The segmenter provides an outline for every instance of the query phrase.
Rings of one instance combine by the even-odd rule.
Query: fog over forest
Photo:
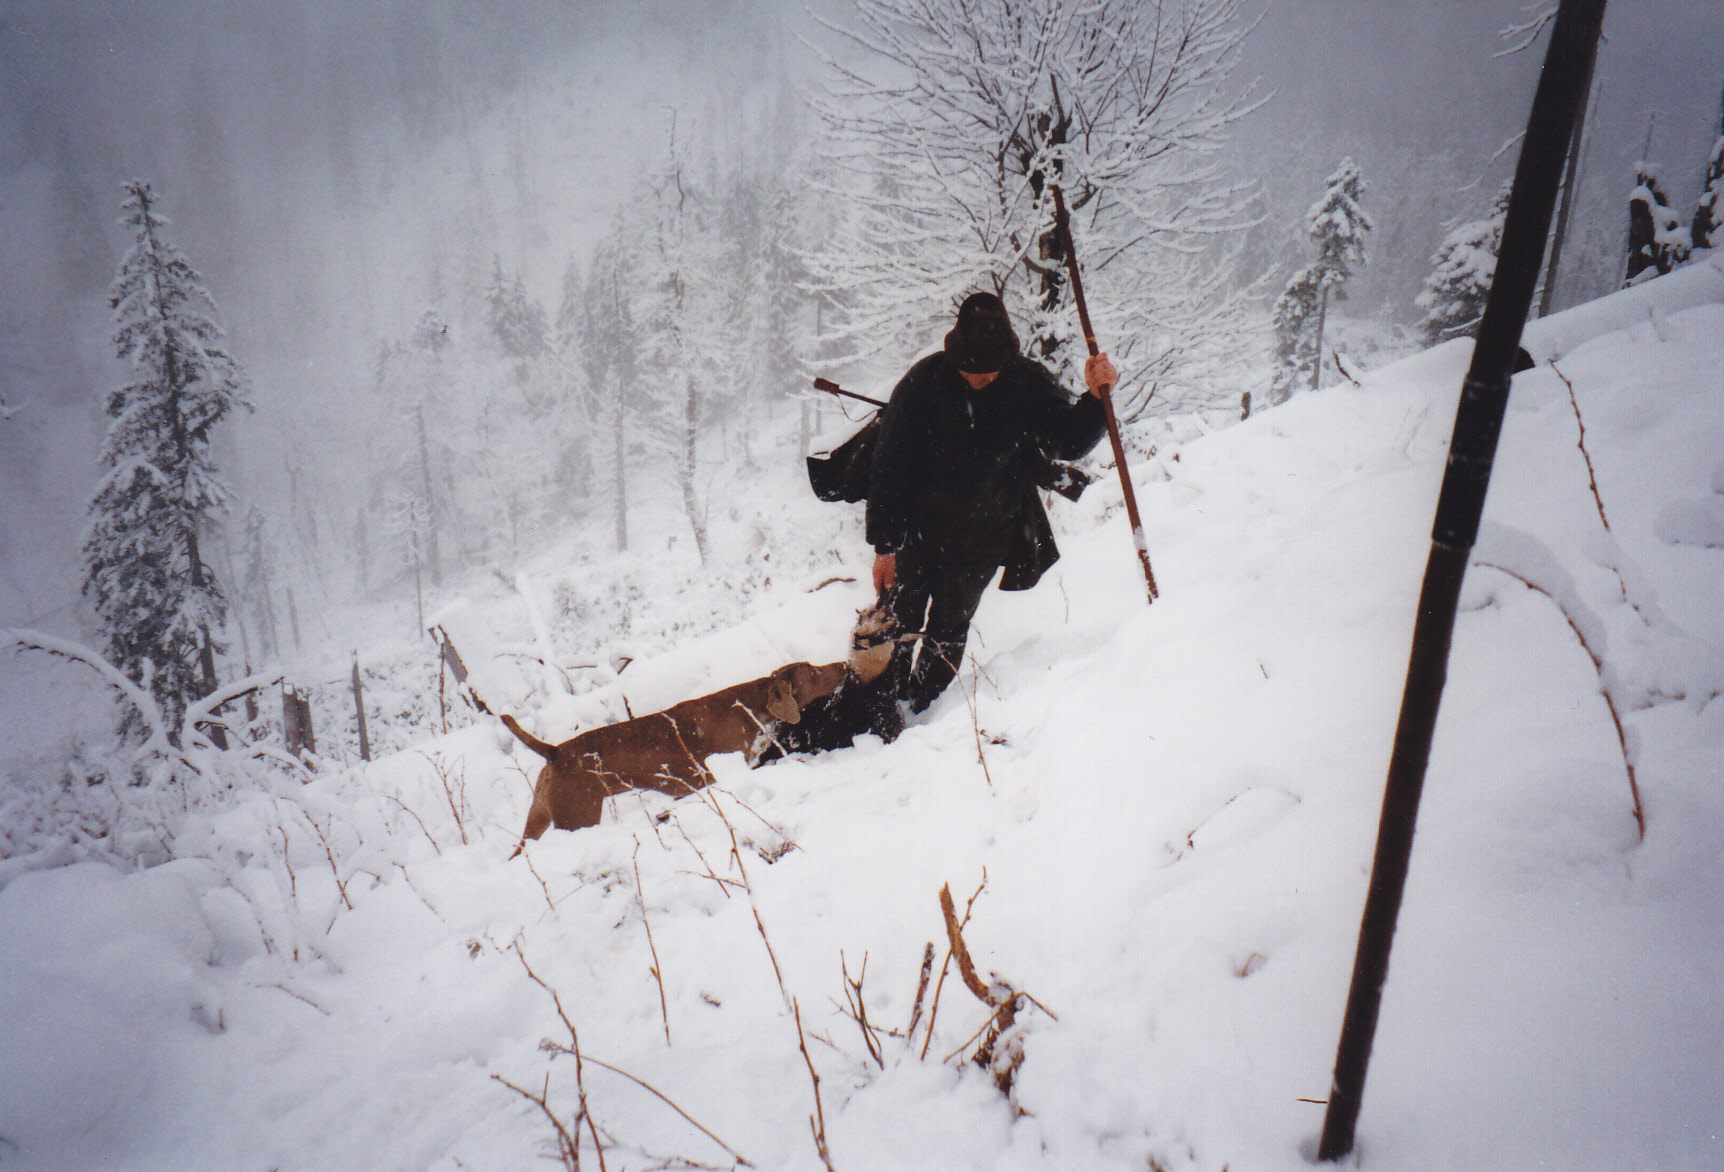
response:
[[[89,635],[78,601],[80,529],[95,476],[103,397],[124,375],[112,352],[106,290],[127,240],[116,222],[121,181],[150,179],[181,247],[214,296],[255,407],[218,438],[218,462],[239,500],[286,533],[295,496],[322,494],[306,516],[348,534],[364,511],[386,508],[375,482],[392,474],[377,437],[403,425],[402,358],[428,310],[469,339],[481,333],[497,276],[552,318],[572,303],[564,280],[585,273],[616,212],[673,159],[711,189],[796,192],[820,165],[819,129],[802,98],[824,75],[807,42],[853,52],[815,17],[846,25],[849,6],[740,0],[586,4],[551,0],[353,4],[338,0],[149,4],[105,0],[0,1],[0,269],[0,399],[0,622]],[[1440,237],[1459,220],[1480,214],[1512,169],[1513,149],[1492,160],[1523,124],[1543,45],[1503,58],[1499,30],[1527,16],[1520,2],[1300,0],[1270,7],[1249,37],[1230,84],[1268,99],[1233,130],[1226,170],[1259,186],[1239,270],[1242,281],[1304,262],[1300,220],[1343,155],[1359,160],[1376,229],[1345,314],[1384,335],[1418,319],[1413,303]],[[1620,281],[1631,163],[1647,150],[1679,212],[1690,212],[1717,123],[1724,12],[1709,0],[1616,0],[1608,15],[1578,209],[1558,305],[1602,294]],[[554,400],[571,374],[515,367],[522,395]],[[749,393],[768,404],[801,389],[783,376]],[[782,328],[811,337],[816,315],[810,298]],[[503,361],[466,377],[510,385]],[[880,353],[881,378],[913,355]],[[563,486],[598,491],[576,467]],[[811,361],[805,337],[789,338],[794,357]]]

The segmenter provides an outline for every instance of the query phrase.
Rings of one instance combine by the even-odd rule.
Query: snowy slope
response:
[[[1127,530],[1106,481],[1054,513],[1066,557],[1035,592],[985,598],[962,681],[898,741],[749,771],[731,757],[705,800],[620,799],[599,828],[551,835],[508,862],[538,762],[493,725],[477,725],[355,772],[250,797],[181,836],[182,861],[127,876],[91,863],[22,874],[0,891],[0,1168],[515,1169],[532,1166],[554,1135],[541,1110],[491,1077],[540,1094],[569,1126],[578,1108],[576,1063],[538,1047],[570,1039],[544,980],[579,1034],[586,1099],[612,1169],[690,1166],[818,1169],[815,1093],[797,1036],[799,1011],[834,1169],[1304,1169],[1327,1088],[1437,485],[1467,346],[1453,343],[1161,453],[1135,470],[1162,597],[1146,608]],[[1505,568],[1470,572],[1359,1134],[1364,1168],[1698,1168],[1724,1163],[1724,1017],[1716,1008],[1724,967],[1724,705],[1724,274],[1698,266],[1533,327],[1527,346],[1549,364],[1517,376],[1480,551]],[[734,628],[632,666],[643,694],[675,699],[841,643],[860,585],[811,586],[867,565],[851,525],[841,561],[748,608]],[[1037,999],[1019,1017],[1024,1058],[1009,1099],[959,1052],[989,1012],[949,973],[928,1047],[885,1035],[878,1064],[846,1013],[841,955],[881,1030],[904,1031],[927,942],[946,952],[938,891],[951,885],[978,968]],[[556,736],[591,718],[592,693],[529,713]],[[1640,842],[1624,761],[1633,760],[1647,826]],[[1601,678],[1626,728],[1619,742]]]

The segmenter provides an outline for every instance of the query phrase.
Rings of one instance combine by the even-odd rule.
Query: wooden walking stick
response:
[[[1147,584],[1148,601],[1153,604],[1159,593],[1151,565],[1148,550],[1111,398],[1112,386],[1106,386],[1099,396],[1104,408],[1108,434],[1120,480],[1125,504],[1134,542]],[[1067,212],[1060,187],[1056,184],[1050,184],[1055,206],[1056,227],[1064,250],[1073,294],[1089,354],[1093,357],[1100,352],[1087,309]]]

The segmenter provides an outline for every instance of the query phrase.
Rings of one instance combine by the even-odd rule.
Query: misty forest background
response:
[[[215,461],[231,496],[211,561],[232,605],[222,677],[306,651],[352,603],[393,600],[407,625],[471,575],[503,574],[550,537],[577,533],[595,549],[676,549],[707,563],[710,515],[747,490],[751,470],[803,451],[845,427],[832,403],[811,400],[807,376],[825,373],[877,395],[939,334],[947,289],[903,287],[928,305],[922,317],[870,318],[898,263],[933,251],[928,242],[872,250],[833,192],[856,182],[842,162],[869,128],[846,127],[848,70],[871,68],[839,29],[857,26],[851,5],[729,2],[584,5],[545,0],[360,5],[324,0],[254,5],[0,1],[0,465],[0,623],[97,643],[79,552],[106,422],[101,405],[126,374],[114,354],[108,288],[129,238],[118,222],[122,181],[149,179],[179,246],[213,293],[250,402],[215,434]],[[1510,170],[1543,47],[1506,56],[1502,29],[1528,17],[1518,3],[1305,1],[1239,12],[1253,27],[1220,91],[1240,116],[1220,126],[1205,160],[1208,190],[1230,192],[1186,272],[1222,310],[1183,329],[1121,317],[1156,291],[1099,281],[1107,326],[1145,339],[1125,368],[1124,413],[1141,449],[1171,413],[1221,425],[1272,386],[1271,303],[1312,251],[1303,220],[1342,158],[1356,160],[1373,229],[1327,342],[1364,368],[1423,345],[1416,303],[1440,241],[1459,224],[1486,216]],[[1619,0],[1611,6],[1555,308],[1595,298],[1622,283],[1635,161],[1652,159],[1677,212],[1690,213],[1717,133],[1717,6]],[[668,493],[682,512],[680,533],[629,533],[628,493]],[[876,194],[920,181],[905,169],[874,178]],[[0,702],[27,708],[17,680]]]

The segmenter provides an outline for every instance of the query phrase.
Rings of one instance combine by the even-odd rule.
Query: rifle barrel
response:
[[[824,378],[817,377],[812,380],[815,389],[838,396],[844,396],[882,408],[888,406],[886,402],[847,390]]]

